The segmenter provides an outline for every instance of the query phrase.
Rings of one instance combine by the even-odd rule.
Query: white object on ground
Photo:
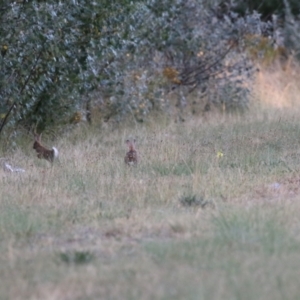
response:
[[[8,163],[4,163],[4,171],[10,172],[14,172],[21,173],[25,172],[25,170],[20,168],[14,168],[10,165]]]
[[[276,190],[280,189],[281,185],[280,183],[276,182],[274,183],[273,183],[269,186],[273,189]]]

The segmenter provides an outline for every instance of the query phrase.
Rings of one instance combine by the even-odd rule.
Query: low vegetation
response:
[[[253,106],[246,116],[213,113],[208,121],[194,117],[182,124],[161,118],[146,123],[141,126],[128,125],[118,129],[79,126],[74,130],[58,137],[53,141],[45,137],[44,142],[49,145],[55,144],[60,151],[60,158],[52,167],[48,161],[38,159],[32,148],[32,139],[29,135],[15,152],[5,155],[11,165],[24,168],[27,172],[18,174],[0,171],[1,188],[0,193],[0,267],[0,283],[1,299],[270,299],[296,299],[300,297],[298,285],[300,242],[299,234],[300,164],[299,142],[300,130],[299,118],[300,110],[290,103],[297,87],[297,74],[289,71],[262,73],[257,82],[257,91],[262,101]],[[128,167],[123,163],[126,150],[125,139],[136,137],[140,160],[137,167]],[[280,109],[271,100],[278,85],[279,75],[290,78],[280,99],[287,99]],[[267,84],[273,77],[273,86],[266,88]]]
[[[4,1],[0,9],[0,293],[0,299],[143,299],[247,299],[264,300],[299,299],[300,243],[299,229],[300,197],[300,161],[299,142],[300,130],[299,81],[299,6],[296,0],[264,1],[263,5],[258,1],[173,1],[169,0],[111,1]],[[125,140],[136,141],[138,164],[128,166],[123,161],[128,148]],[[56,152],[49,151],[53,145],[59,150],[59,158],[50,163]],[[34,132],[43,136],[33,148]]]
[[[85,120],[89,122],[122,122],[129,118],[134,118],[136,122],[145,122],[149,116],[158,113],[175,115],[180,122],[186,119],[185,108],[189,102],[193,102],[195,107],[192,111],[206,111],[214,107],[224,111],[246,111],[252,99],[252,90],[257,61],[265,59],[269,63],[279,58],[283,59],[292,51],[296,57],[299,52],[299,23],[296,17],[298,7],[294,1],[285,3],[285,18],[282,17],[282,2],[268,11],[263,6],[246,3],[247,13],[238,10],[239,1],[210,1],[181,0],[175,2],[170,0],[110,1],[76,1],[68,2],[51,0],[47,1],[17,1],[5,0],[0,8],[0,140],[17,140],[21,134],[18,126],[27,130],[37,129],[38,133],[48,130],[66,129],[70,125]],[[95,109],[99,112],[96,117],[92,113]],[[269,18],[263,18],[261,14],[268,14]],[[262,8],[261,13],[254,10]]]

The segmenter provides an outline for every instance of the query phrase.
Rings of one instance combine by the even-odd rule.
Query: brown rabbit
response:
[[[40,159],[43,158],[47,160],[52,163],[53,163],[54,159],[58,157],[58,150],[54,147],[50,150],[41,145],[41,134],[36,134],[36,133],[34,134],[35,140],[33,145],[33,149],[35,149],[37,153],[37,157]]]
[[[138,157],[137,152],[135,148],[135,140],[131,141],[130,140],[126,140],[126,144],[128,145],[129,149],[129,150],[126,154],[124,160],[127,165],[136,165],[138,161]]]

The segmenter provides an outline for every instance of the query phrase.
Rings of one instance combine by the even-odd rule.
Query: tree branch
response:
[[[25,88],[30,80],[40,58],[44,49],[44,45],[43,45],[40,51],[32,68],[31,69],[29,74],[23,85],[20,90],[20,94],[21,96]],[[12,105],[11,105],[2,122],[0,128],[0,135],[6,123],[6,122],[14,107],[16,107],[16,101],[14,101]]]

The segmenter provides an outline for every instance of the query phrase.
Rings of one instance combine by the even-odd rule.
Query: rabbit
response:
[[[33,145],[33,149],[35,149],[37,153],[37,157],[40,159],[44,158],[45,159],[52,163],[53,163],[54,159],[57,158],[59,153],[57,149],[54,147],[53,146],[51,150],[49,150],[42,145],[41,144],[41,134],[36,134],[35,132],[34,136],[35,140]]]
[[[129,149],[129,150],[126,154],[124,160],[127,165],[136,165],[138,162],[138,157],[137,152],[135,148],[135,140],[131,141],[130,140],[126,140],[126,144],[128,145]]]

